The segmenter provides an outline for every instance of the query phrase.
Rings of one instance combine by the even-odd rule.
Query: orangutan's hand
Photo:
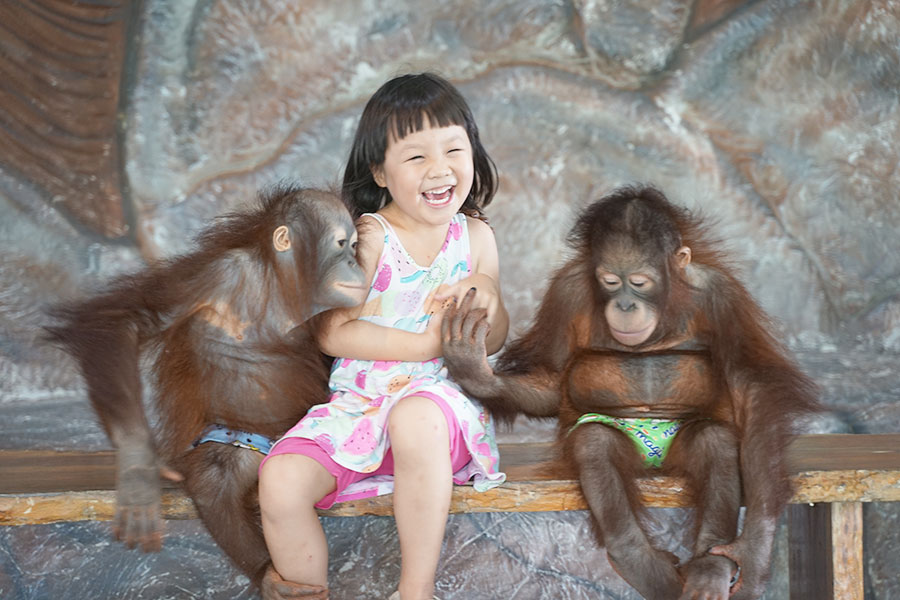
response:
[[[183,477],[178,473],[159,464],[156,455],[151,446],[141,443],[120,445],[117,455],[117,478],[116,489],[117,503],[113,526],[114,537],[130,548],[138,546],[145,552],[160,551],[162,543],[162,533],[163,525],[160,507],[161,493],[160,475],[174,481],[180,481]]]

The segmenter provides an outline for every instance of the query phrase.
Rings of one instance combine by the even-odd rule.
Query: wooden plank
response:
[[[587,508],[575,481],[514,481],[480,494],[470,486],[454,486],[450,512],[520,512],[577,510]],[[115,504],[114,491],[103,490],[90,492],[61,492],[20,495],[0,495],[0,526],[84,520],[107,520],[112,518]],[[856,493],[863,502],[900,500],[900,471],[847,471],[843,472],[807,472],[795,479],[798,488],[792,503],[857,501]],[[646,505],[656,507],[682,507],[688,505],[679,479],[659,477],[641,480],[641,492]],[[391,515],[392,497],[388,495],[342,503],[327,511],[319,512],[325,516]],[[191,502],[180,490],[170,490],[165,495],[164,517],[174,519],[195,518]],[[839,494],[835,491],[840,486],[845,490]]]
[[[865,470],[883,470],[900,469],[900,433],[895,434],[819,434],[798,436],[789,447],[787,458],[789,469],[792,473],[807,471],[842,471],[858,469]]]
[[[795,491],[791,503],[809,503],[854,501],[865,502],[888,501],[900,501],[900,469],[880,471],[860,470],[832,471],[811,471],[799,473],[793,477]]]
[[[95,452],[60,452],[37,450],[1,450],[0,455],[0,472],[4,473],[0,481],[0,493],[7,494],[97,490],[109,490],[115,488],[115,455],[113,451]]]
[[[787,460],[789,472],[796,474],[810,471],[889,470],[900,470],[900,434],[812,434],[797,436],[788,449]],[[501,466],[511,480],[532,481],[559,479],[559,474],[552,461],[554,444],[550,442],[536,443],[500,444]]]
[[[111,521],[115,514],[115,491],[83,491],[13,496],[0,494],[0,525],[9,526],[44,524],[59,522],[86,521]],[[162,502],[162,515],[168,519],[188,519],[199,518],[192,502],[181,490],[163,493]]]
[[[113,518],[115,465],[112,451],[88,453],[17,450],[0,450],[0,526],[89,519],[102,520]],[[840,470],[806,470],[793,476],[796,490],[792,503],[900,501],[900,435],[830,435],[800,436],[790,452],[793,469],[815,464],[829,464],[820,457],[829,455],[834,464],[850,465],[855,468]],[[500,445],[501,465],[509,478],[504,485],[481,494],[468,486],[455,486],[451,503],[451,512],[560,511],[586,508],[576,481],[559,480],[560,473],[552,468],[553,443]],[[686,506],[681,479],[656,477],[640,481],[645,504],[656,507]],[[341,504],[321,514],[339,516],[391,514],[392,497],[386,496]],[[177,485],[164,480],[168,492],[166,514],[167,518],[194,518],[193,507]],[[877,466],[885,469],[865,469],[864,466]]]
[[[790,600],[825,600],[834,598],[833,589],[831,534],[831,505],[827,503],[817,504],[793,504],[788,507],[788,547],[789,593]]]
[[[864,600],[863,526],[862,502],[839,502],[831,505],[831,538],[833,551],[832,560],[833,584],[834,598],[842,600]]]
[[[500,469],[505,472],[509,481],[533,481],[561,479],[558,473],[553,473],[554,442],[541,442],[539,443],[521,443],[499,444],[498,448],[500,455]]]
[[[61,452],[41,450],[0,450],[0,494],[21,494],[95,490],[111,490],[115,488],[115,455],[113,451],[83,452]],[[519,444],[500,444],[501,466],[510,481],[550,480],[557,479],[551,471],[552,443]],[[176,484],[163,480],[164,485],[170,488],[177,488]]]
[[[451,501],[450,513],[493,512],[532,512],[578,510],[587,508],[576,481],[543,481],[539,482],[511,482],[484,492],[477,492],[472,486],[454,486]],[[14,525],[87,520],[109,520],[113,518],[115,507],[115,493],[111,491],[86,492],[82,491],[26,495],[0,495],[0,525]],[[684,505],[683,490],[675,478],[655,478],[642,481],[641,488],[644,499],[650,505],[671,507]],[[376,497],[337,504],[332,509],[319,511],[322,516],[392,515],[392,495]],[[163,494],[163,514],[170,519],[196,518],[196,514],[190,500],[178,490]]]
[[[115,475],[115,459],[112,451],[90,452],[60,452],[37,450],[0,450],[0,494],[42,493],[114,489]],[[792,472],[821,471],[845,472],[851,470],[900,470],[900,434],[823,434],[799,436],[788,450],[788,461]],[[509,481],[549,481],[561,479],[552,466],[553,443],[532,443],[500,444],[501,468],[507,473]],[[167,487],[177,487],[166,480]]]
[[[470,486],[455,486],[451,502],[451,512],[525,512],[579,510],[587,508],[577,483],[573,481],[542,480],[538,481],[511,481],[486,492],[479,493]],[[794,478],[797,488],[791,503],[855,501],[858,497],[864,502],[883,501],[900,501],[900,471],[858,471],[808,472]],[[639,482],[643,502],[648,506],[672,508],[690,506],[681,479],[669,477],[646,478]],[[366,514],[391,515],[390,506],[393,499],[389,496],[342,503],[321,514],[337,516],[352,516]]]
[[[586,510],[587,506],[577,482],[565,480],[545,480],[541,481],[513,481],[484,492],[477,492],[472,486],[455,486],[451,498],[450,513],[508,512],[532,512]],[[680,479],[659,477],[640,481],[641,496],[646,504],[656,507],[677,507],[686,505]],[[331,509],[318,512],[326,516],[392,515],[392,495],[337,504]]]

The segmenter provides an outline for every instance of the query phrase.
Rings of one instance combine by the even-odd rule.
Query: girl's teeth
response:
[[[449,198],[452,188],[452,186],[449,186],[441,190],[434,190],[422,193],[427,201],[433,203],[445,201]]]

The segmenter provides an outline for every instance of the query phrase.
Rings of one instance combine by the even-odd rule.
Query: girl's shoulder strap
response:
[[[393,230],[390,225],[384,217],[376,213],[364,213],[359,217],[371,217],[375,219],[379,223],[380,223],[383,229],[386,234],[390,234]]]
[[[465,242],[468,246],[468,240],[469,230],[467,218],[467,214],[463,212],[460,212],[455,215],[454,222],[459,226],[462,233],[461,240],[462,238]]]
[[[390,225],[386,222],[382,216],[375,213],[363,213],[357,220],[357,228],[360,234],[360,253],[365,247],[367,256],[371,255],[371,260],[377,260],[379,265],[384,258],[385,254],[388,250],[389,245],[387,241],[390,236]],[[377,226],[371,222],[373,220],[380,224],[382,232],[379,236]]]
[[[448,231],[446,241],[441,253],[448,253],[452,260],[459,260],[463,259],[467,260],[471,252],[471,248],[469,228],[466,214],[460,212],[455,215]]]

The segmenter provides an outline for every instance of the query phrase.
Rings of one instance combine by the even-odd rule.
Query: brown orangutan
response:
[[[767,317],[725,263],[718,249],[704,237],[704,223],[651,187],[623,187],[587,207],[569,235],[574,256],[555,273],[531,328],[503,352],[493,370],[485,358],[484,340],[488,327],[480,310],[471,310],[468,297],[444,317],[443,326],[445,360],[455,380],[499,417],[508,419],[519,413],[539,417],[558,416],[561,456],[574,468],[594,519],[598,538],[615,570],[647,599],[757,599],[765,590],[776,522],[792,494],[784,457],[797,418],[816,410],[814,387],[795,365],[773,335]],[[642,508],[635,480],[654,473],[683,476],[698,509],[691,558],[679,566],[674,556],[654,548],[641,525]],[[742,489],[747,510],[742,532],[737,532]]]
[[[113,534],[128,545],[152,552],[161,548],[160,475],[181,479],[211,535],[240,569],[259,585],[270,561],[261,530],[257,494],[257,469],[267,444],[297,422],[312,405],[327,401],[328,366],[317,348],[307,322],[313,315],[330,308],[360,304],[368,288],[355,257],[356,232],[348,210],[334,194],[283,186],[261,195],[258,207],[220,219],[201,234],[195,251],[118,279],[97,296],[55,310],[59,322],[48,329],[51,337],[77,359],[87,384],[90,400],[117,452],[117,509]],[[152,356],[153,397],[160,418],[154,435],[143,407],[140,362],[143,355]]]

